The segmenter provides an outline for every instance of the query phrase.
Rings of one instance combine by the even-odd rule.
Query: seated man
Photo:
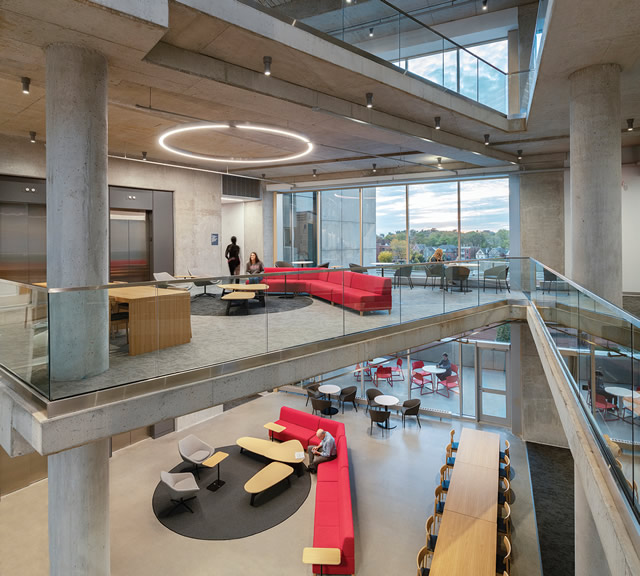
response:
[[[318,429],[316,435],[321,441],[319,446],[308,446],[309,460],[309,464],[308,469],[310,473],[316,473],[318,464],[332,460],[336,457],[337,453],[335,441],[332,435],[322,429]]]
[[[445,372],[440,374],[436,374],[439,380],[443,380],[452,375],[451,364],[448,358],[448,354],[443,352],[442,356],[442,360],[437,364],[437,367],[445,369]]]

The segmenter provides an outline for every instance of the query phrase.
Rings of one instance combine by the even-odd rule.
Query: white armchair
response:
[[[174,512],[178,507],[183,506],[193,514],[192,508],[186,502],[195,499],[199,488],[193,474],[189,473],[170,473],[165,471],[161,471],[161,480],[167,487],[171,495],[171,500],[175,505],[167,514],[167,516]]]
[[[202,463],[215,453],[215,449],[193,435],[189,435],[178,442],[178,447],[180,455],[185,462],[189,462],[195,466],[195,472],[199,479],[199,473],[198,466],[203,464]]]
[[[161,272],[159,273],[154,273],[153,275],[155,280],[159,282],[167,282],[176,280],[178,279],[166,272]],[[172,289],[184,290],[188,291],[192,288],[192,283],[181,283],[179,284],[172,284],[160,285],[160,287]]]

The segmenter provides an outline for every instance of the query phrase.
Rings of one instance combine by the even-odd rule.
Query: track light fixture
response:
[[[36,143],[36,133],[35,131],[31,131],[29,132],[30,136],[30,142],[32,143]]]
[[[375,28],[371,27],[369,29],[369,37],[373,37],[374,35],[374,29]]]
[[[264,70],[264,75],[269,76],[271,75],[271,70],[272,58],[269,56],[264,56],[263,58]]]
[[[442,163],[442,159],[441,157],[437,157],[437,168],[439,169],[443,169]]]
[[[485,11],[487,10],[488,6],[487,7],[488,1],[489,0],[483,0],[482,3],[482,10]]]
[[[441,128],[441,117],[437,116],[434,118],[435,122],[435,128],[436,130],[440,130]]]
[[[313,176],[314,178],[317,177],[317,169],[313,169]]]
[[[633,131],[634,129],[634,119],[632,118],[626,120],[627,124],[627,131]]]
[[[484,145],[487,146],[488,146],[490,142],[489,143],[490,138],[490,134],[484,134]]]
[[[23,94],[29,94],[30,92],[30,78],[28,77],[23,77],[21,78],[22,90]]]
[[[522,152],[524,152],[520,149],[521,150],[517,150],[517,158],[518,160],[522,160]]]
[[[373,163],[372,166],[372,172],[375,173],[377,172],[377,167],[376,169],[377,164],[375,163]]]
[[[373,106],[373,93],[367,93],[366,96],[366,107],[368,108],[372,108]]]
[[[142,151],[142,159],[143,161],[147,161],[147,153],[146,151]]]

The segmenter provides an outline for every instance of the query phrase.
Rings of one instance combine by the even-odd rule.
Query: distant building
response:
[[[498,247],[491,249],[487,255],[491,258],[502,258],[506,256],[506,251],[501,247]]]
[[[458,251],[457,246],[448,244],[443,244],[438,247],[442,250],[447,261],[448,260],[453,260],[457,259]]]
[[[485,252],[482,248],[479,248],[476,253],[475,256],[476,259],[485,259],[487,258],[487,254]]]

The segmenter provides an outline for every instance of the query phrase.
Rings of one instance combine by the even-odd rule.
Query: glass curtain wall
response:
[[[375,203],[376,247],[376,262],[405,264],[408,260],[407,225],[406,186],[376,187]],[[365,261],[365,265],[372,264]]]
[[[360,219],[361,215],[360,202],[360,189],[345,189],[343,190],[325,190],[318,193],[320,197],[321,231],[321,252],[320,263],[329,262],[331,266],[348,267],[349,263],[360,264],[361,259],[360,251]]]
[[[278,260],[283,260],[289,263],[300,262],[308,262],[317,263],[317,192],[302,192],[278,195],[277,200],[278,219],[281,224],[277,232],[278,244]]]

